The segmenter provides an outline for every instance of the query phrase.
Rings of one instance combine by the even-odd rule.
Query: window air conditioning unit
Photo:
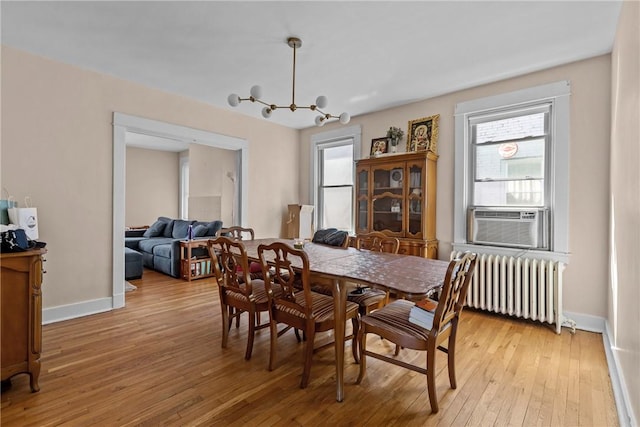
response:
[[[522,248],[549,249],[549,231],[548,210],[543,208],[523,209],[488,208],[469,208],[468,237],[469,243]]]

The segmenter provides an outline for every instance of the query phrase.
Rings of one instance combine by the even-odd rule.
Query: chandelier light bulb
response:
[[[316,106],[321,109],[325,108],[328,104],[328,101],[326,96],[318,96],[316,100]]]
[[[265,118],[270,118],[271,116],[272,110],[268,107],[264,107],[262,110],[262,116]]]
[[[344,112],[339,116],[339,120],[341,124],[345,124],[349,123],[350,119],[350,115],[346,112]]]
[[[315,118],[315,124],[320,127],[324,125],[325,123],[325,117],[321,115],[320,115]]]
[[[227,99],[230,106],[234,107],[238,106],[240,102],[240,98],[239,95],[235,94],[230,94]]]
[[[251,87],[250,92],[251,97],[255,98],[256,99],[261,99],[262,95],[262,89],[259,85],[255,85]]]

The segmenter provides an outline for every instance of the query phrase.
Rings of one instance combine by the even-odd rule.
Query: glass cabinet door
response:
[[[369,229],[369,167],[359,167],[357,171],[357,184],[356,207],[356,233],[367,233]]]
[[[408,178],[408,193],[407,197],[408,205],[408,227],[407,229],[408,237],[422,238],[424,201],[424,175],[423,164],[418,162],[410,162],[407,164]]]
[[[372,167],[372,230],[379,231],[383,231],[392,236],[397,236],[402,237],[404,228],[403,225],[403,218],[406,207],[404,205],[403,182],[405,178],[405,169],[401,166],[383,165]]]

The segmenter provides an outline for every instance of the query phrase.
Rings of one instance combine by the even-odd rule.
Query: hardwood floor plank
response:
[[[212,426],[262,426],[387,425],[391,426],[422,425],[516,426],[521,425],[563,426],[570,425],[617,426],[617,418],[601,335],[580,331],[558,335],[541,324],[470,310],[463,311],[457,345],[456,363],[458,389],[450,389],[445,354],[438,354],[436,380],[440,411],[431,415],[425,376],[368,357],[367,374],[361,385],[354,384],[359,368],[351,358],[350,343],[345,346],[345,402],[335,402],[335,371],[332,347],[315,354],[308,388],[299,389],[304,345],[290,332],[278,339],[278,362],[275,370],[268,372],[269,330],[257,332],[251,361],[243,360],[247,334],[245,314],[239,328],[231,327],[227,349],[221,349],[221,316],[216,282],[212,279],[184,282],[146,269],[142,280],[132,281],[139,289],[126,294],[126,308],[44,326],[40,393],[30,393],[28,375],[14,376],[11,388],[2,393],[0,421],[3,426]],[[393,355],[394,346],[378,337],[368,336],[368,347]],[[424,365],[426,353],[403,349],[399,357]],[[328,342],[333,338],[329,333],[321,339]]]

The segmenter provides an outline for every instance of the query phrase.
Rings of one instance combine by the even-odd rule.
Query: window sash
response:
[[[484,112],[468,118],[471,172],[469,176],[469,195],[472,206],[512,207],[525,206],[549,207],[550,203],[551,145],[551,102],[539,102],[517,108],[511,107]],[[516,134],[517,138],[510,138],[479,141],[478,126],[486,123],[501,122],[514,118],[531,116],[542,114],[542,128],[532,134]],[[479,164],[482,153],[487,154],[493,149],[497,149],[503,144],[516,144],[518,148],[525,147],[532,156],[517,157],[501,162],[498,174],[492,176],[485,172],[480,176],[483,169],[490,169],[484,164]],[[517,176],[509,176],[509,162],[535,158],[541,156],[541,173],[533,175]],[[542,141],[542,147],[537,154],[533,147],[538,141]]]

